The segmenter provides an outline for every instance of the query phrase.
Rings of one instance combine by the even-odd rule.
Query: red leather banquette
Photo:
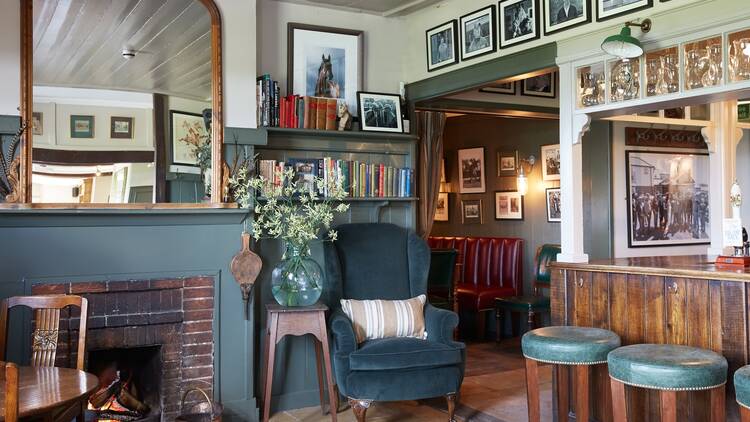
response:
[[[438,249],[452,248],[458,251],[454,278],[457,284],[456,293],[456,300],[461,311],[473,312],[478,314],[478,334],[480,338],[484,336],[485,316],[479,313],[493,310],[495,297],[509,297],[522,295],[523,285],[523,239],[517,238],[473,237],[436,237],[428,237],[429,248]]]

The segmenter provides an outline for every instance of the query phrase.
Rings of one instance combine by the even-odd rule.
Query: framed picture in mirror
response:
[[[32,117],[32,134],[36,136],[42,136],[44,132],[43,131],[43,112],[33,112]]]
[[[110,138],[115,139],[133,139],[133,125],[134,119],[131,117],[116,117],[112,116],[111,119],[111,123]]]
[[[174,164],[181,164],[198,166],[198,151],[201,146],[208,141],[209,136],[205,124],[203,116],[197,113],[192,113],[172,110],[170,113],[170,124],[171,142],[173,155],[172,160]]]
[[[94,122],[95,124],[94,116],[90,115],[70,115],[70,137],[75,139],[86,138],[94,138]]]

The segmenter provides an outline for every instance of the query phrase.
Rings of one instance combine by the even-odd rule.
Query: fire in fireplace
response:
[[[161,387],[162,367],[160,345],[131,348],[119,348],[90,351],[88,357],[88,371],[96,375],[99,380],[98,389],[89,400],[87,421],[159,421],[161,417]]]

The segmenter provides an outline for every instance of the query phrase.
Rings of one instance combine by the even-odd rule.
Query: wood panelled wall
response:
[[[649,343],[688,345],[713,350],[725,356],[729,363],[727,391],[727,420],[736,420],[738,412],[731,381],[734,371],[748,362],[748,288],[746,282],[680,278],[650,275],[568,270],[557,268],[553,272],[552,293],[552,316],[554,325],[588,326],[609,329],[620,335],[623,345]],[[626,391],[629,421],[660,421],[658,391],[627,387]],[[606,365],[598,365],[591,382],[592,414],[599,421],[611,421],[611,400],[604,385],[609,379]],[[709,396],[707,391],[678,393],[678,421],[708,421]],[[576,393],[571,390],[571,405]]]

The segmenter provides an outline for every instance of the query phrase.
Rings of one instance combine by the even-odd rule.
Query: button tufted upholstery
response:
[[[688,346],[659,344],[638,344],[619,348],[611,352],[608,356],[607,362],[610,376],[615,379],[626,384],[644,388],[664,390],[698,390],[709,389],[725,384],[727,377],[727,360],[722,356],[712,351]]]
[[[529,359],[544,362],[568,365],[585,365],[600,364],[606,362],[608,353],[621,345],[620,337],[612,331],[598,328],[570,326],[553,326],[532,330],[522,336],[522,348],[524,356]]]

